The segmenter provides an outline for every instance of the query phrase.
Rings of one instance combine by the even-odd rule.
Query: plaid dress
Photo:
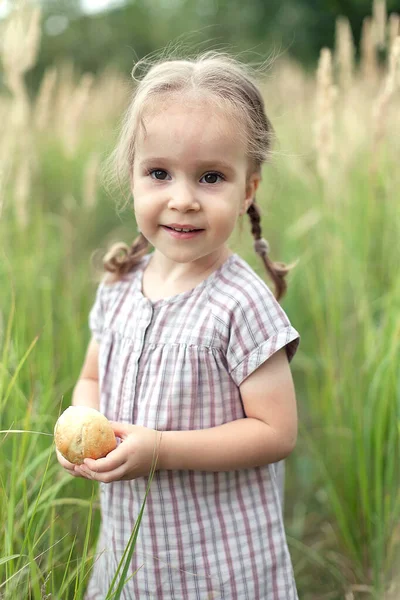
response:
[[[244,379],[280,348],[285,347],[289,361],[294,357],[300,338],[268,287],[243,259],[234,253],[219,268],[192,290],[152,302],[142,294],[142,274],[150,258],[149,253],[124,280],[111,285],[100,284],[89,318],[91,332],[100,344],[99,361],[100,409],[110,420],[136,424],[160,430],[190,430],[213,427],[245,416],[239,388]],[[297,600],[293,571],[286,541],[274,464],[262,467],[223,472],[175,471],[157,471],[152,482],[129,574],[136,573],[124,588],[123,599],[190,600]],[[103,600],[128,541],[144,498],[148,477],[100,485],[102,521],[95,563],[86,596],[86,600]]]

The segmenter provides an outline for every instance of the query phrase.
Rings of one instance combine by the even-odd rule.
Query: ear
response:
[[[249,207],[252,203],[261,180],[261,174],[258,172],[253,172],[249,177],[246,183],[246,191],[239,214],[242,215],[246,213]]]

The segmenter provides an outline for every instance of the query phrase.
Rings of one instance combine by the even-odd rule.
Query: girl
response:
[[[114,156],[118,178],[124,170],[129,177],[140,235],[130,247],[117,243],[103,260],[109,275],[100,283],[90,317],[92,337],[80,378],[74,390],[73,404],[97,407],[111,420],[120,444],[105,458],[75,467],[59,456],[60,462],[71,474],[101,481],[102,524],[96,560],[87,593],[87,600],[103,600],[128,541],[144,497],[155,446],[159,444],[158,461],[130,569],[133,576],[124,588],[123,599],[195,600],[294,600],[297,596],[283,524],[274,463],[285,458],[294,448],[297,431],[296,399],[289,364],[299,345],[299,335],[278,303],[286,288],[284,277],[290,268],[270,261],[267,242],[261,238],[260,215],[255,199],[263,163],[270,155],[273,130],[265,114],[262,96],[244,65],[223,54],[209,52],[194,60],[165,60],[152,66],[135,90]],[[228,241],[240,216],[248,213],[256,246],[275,285],[277,298],[243,259],[229,249]]]

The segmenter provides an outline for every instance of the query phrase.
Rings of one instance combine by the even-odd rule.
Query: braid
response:
[[[103,258],[103,265],[105,270],[112,274],[107,279],[107,283],[113,283],[119,280],[127,273],[133,270],[140,260],[148,251],[149,243],[147,239],[141,233],[134,241],[130,247],[124,243],[116,243],[112,245]]]
[[[255,198],[252,203],[247,210],[247,214],[249,215],[251,226],[251,232],[253,236],[256,240],[261,238],[261,216],[258,208],[256,204],[255,205]]]
[[[261,220],[261,216],[259,208],[254,199],[247,211],[251,225],[251,232],[255,240],[255,249],[260,255],[263,261],[267,271],[274,283],[275,287],[275,296],[278,301],[283,297],[287,290],[287,283],[285,280],[287,273],[297,264],[287,265],[281,262],[274,262],[269,258],[268,253],[269,247],[267,242],[262,239]]]

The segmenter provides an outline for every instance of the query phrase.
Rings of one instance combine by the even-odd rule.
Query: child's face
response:
[[[142,127],[137,139],[132,180],[135,213],[139,229],[156,249],[171,260],[180,263],[191,262],[224,249],[240,214],[244,214],[252,200],[260,179],[258,172],[249,176],[245,142],[238,133],[237,123],[234,116],[227,116],[205,101],[181,101],[170,103],[144,118],[146,132]],[[168,227],[188,227],[202,230],[191,234],[179,234]]]

